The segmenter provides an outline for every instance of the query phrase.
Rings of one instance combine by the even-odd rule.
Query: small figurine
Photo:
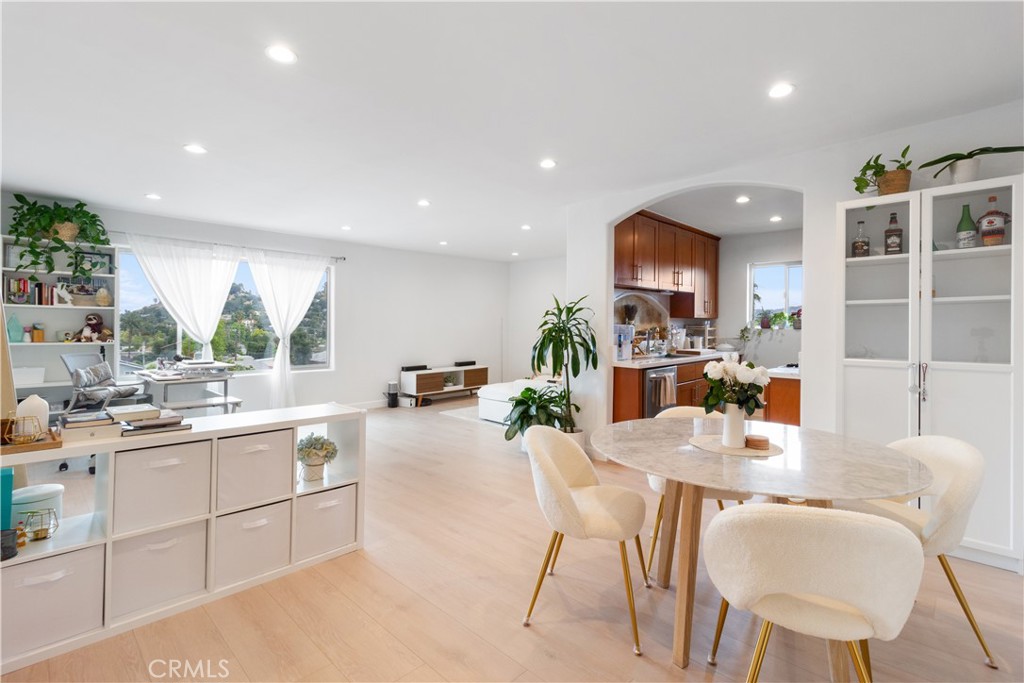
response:
[[[57,283],[54,290],[55,295],[58,301],[57,305],[72,305],[72,294],[69,292],[65,283]]]
[[[109,330],[105,330],[101,315],[94,313],[88,313],[85,318],[85,325],[81,331],[77,334],[77,341],[82,342],[91,342],[102,341],[101,337],[105,331],[109,333]]]

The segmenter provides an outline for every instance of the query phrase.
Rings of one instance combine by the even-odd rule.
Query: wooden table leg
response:
[[[677,532],[679,524],[679,514],[680,498],[682,487],[678,482],[667,480],[664,496],[665,500],[660,533],[660,542],[656,582],[662,588],[669,588]]]
[[[698,572],[698,553],[704,488],[683,482],[680,509],[682,520],[678,555],[678,578],[673,649],[673,664],[685,669],[689,662],[696,577]]]

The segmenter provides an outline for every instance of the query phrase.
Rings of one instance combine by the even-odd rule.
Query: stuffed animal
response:
[[[99,314],[91,313],[86,315],[85,320],[85,325],[81,331],[77,334],[77,340],[81,342],[89,342],[102,341],[103,331],[110,332],[104,328],[102,318]]]

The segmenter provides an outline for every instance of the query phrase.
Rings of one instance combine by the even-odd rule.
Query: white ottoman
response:
[[[561,382],[543,376],[532,379],[519,379],[509,382],[486,385],[478,389],[478,415],[480,419],[506,424],[506,420],[511,410],[511,399],[521,393],[524,388],[531,387],[539,389],[546,386],[561,388]]]

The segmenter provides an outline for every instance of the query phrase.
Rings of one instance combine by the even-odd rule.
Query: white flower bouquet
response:
[[[721,404],[733,404],[738,406],[749,415],[753,415],[756,409],[765,407],[760,397],[764,393],[764,388],[770,381],[767,369],[762,366],[756,367],[750,362],[743,364],[739,362],[737,354],[727,354],[724,361],[711,361],[704,368],[704,378],[708,381],[709,388],[701,404],[709,414]]]

